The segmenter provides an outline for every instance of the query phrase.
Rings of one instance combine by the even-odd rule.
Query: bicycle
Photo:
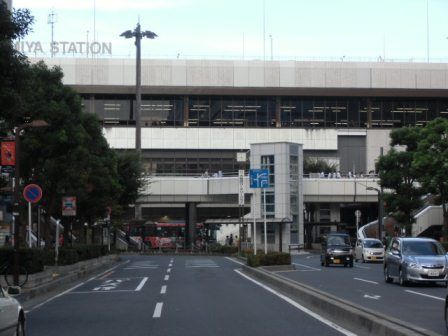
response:
[[[10,261],[12,260],[7,260],[4,264],[0,266],[0,275],[4,280],[7,286],[13,286],[14,284],[14,263]],[[23,287],[26,283],[28,280],[28,273],[27,269],[23,266],[19,265],[19,280],[18,285],[19,287]]]

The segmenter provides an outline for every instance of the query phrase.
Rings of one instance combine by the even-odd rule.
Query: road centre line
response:
[[[169,267],[172,267],[174,265],[171,263],[170,262]]]
[[[161,287],[161,291],[160,294],[166,294],[167,287],[168,286],[164,285]]]
[[[233,270],[243,277],[259,286],[287,302],[296,308],[307,314],[330,327],[347,336],[355,336],[357,335],[336,324],[317,314],[286,296],[263,284],[242,273],[240,270]]]
[[[423,296],[439,300],[444,301],[445,301],[445,298],[442,298],[426,294],[418,292],[417,292],[410,290],[405,290],[406,292],[414,294]]]
[[[148,279],[148,277],[143,278],[142,280],[135,290],[136,291],[140,291],[143,287],[147,281]]]
[[[169,275],[165,275],[164,280],[167,281],[169,280]]]
[[[89,282],[99,277],[100,277],[106,273],[111,271],[120,266],[129,262],[129,260],[128,260],[123,263],[121,263],[103,272],[98,275],[93,277],[70,288],[54,296],[35,306],[28,310],[26,311],[30,312],[41,307],[46,304],[59,297],[64,295]]]
[[[171,272],[171,268],[168,268],[167,271],[167,273],[170,273]]]
[[[162,313],[163,303],[164,302],[158,302],[155,307],[155,309],[153,314],[153,318],[160,318]]]
[[[358,278],[354,278],[352,279],[360,281],[374,284],[378,285],[379,283],[377,282],[364,279]]]
[[[296,263],[292,263],[295,265],[307,268],[318,271],[322,271],[321,270],[320,268],[317,268],[309,266],[302,264]]]

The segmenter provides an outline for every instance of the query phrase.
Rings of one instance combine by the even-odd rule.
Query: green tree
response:
[[[24,9],[14,10],[12,13],[8,10],[5,2],[0,1],[0,136],[9,135],[14,126],[18,125],[17,120],[23,117],[25,110],[23,102],[23,90],[25,89],[27,81],[27,71],[28,62],[25,56],[16,51],[13,44],[15,40],[22,38],[31,30],[31,26],[33,19],[28,10]]]
[[[333,164],[326,161],[327,160],[312,158],[308,158],[304,160],[304,174],[325,172],[323,173],[336,172],[337,170],[337,165],[333,163]]]
[[[448,120],[443,118],[437,118],[426,125],[421,132],[421,139],[419,143],[414,157],[413,168],[417,170],[420,174],[419,180],[424,188],[429,192],[437,196],[435,197],[436,204],[442,205],[443,213],[443,235],[445,240],[448,240],[448,210],[447,206],[448,198],[448,180],[447,176],[448,166]]]
[[[412,164],[414,156],[420,137],[421,128],[412,127],[403,127],[392,131],[390,135],[391,139],[390,144],[392,148],[386,155],[380,157],[376,165],[380,180],[379,184],[384,188],[392,191],[383,195],[383,202],[385,202],[390,216],[394,218],[406,230],[406,234],[410,236],[412,225],[414,221],[413,211],[422,206],[422,202],[421,197],[424,192],[418,185],[417,181],[419,174]],[[400,149],[393,148],[400,145]]]

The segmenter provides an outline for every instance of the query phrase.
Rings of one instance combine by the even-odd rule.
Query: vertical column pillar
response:
[[[281,104],[281,97],[277,96],[276,98],[275,109],[276,127],[279,128],[281,127],[281,108],[280,110]]]
[[[186,219],[185,236],[186,234],[185,240],[186,244],[185,248],[191,248],[194,243],[196,239],[196,230],[197,216],[197,212],[196,203],[186,203]]]
[[[189,98],[188,96],[184,96],[183,99],[183,123],[184,127],[188,127],[189,113]]]

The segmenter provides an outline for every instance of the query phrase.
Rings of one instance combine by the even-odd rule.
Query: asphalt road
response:
[[[318,316],[314,317],[304,312],[302,307],[275,292],[258,284],[247,278],[238,271],[239,265],[228,258],[221,257],[175,256],[130,256],[124,258],[126,262],[71,289],[34,306],[27,308],[27,319],[28,335],[84,335],[152,335],[188,336],[192,335],[338,335],[350,333],[327,324]]]
[[[353,269],[337,265],[326,267],[321,267],[319,255],[313,254],[310,255],[299,255],[293,256],[293,262],[297,270],[285,272],[277,272],[277,274],[312,287],[367,308],[441,334],[446,336],[446,330],[444,322],[444,305],[447,289],[439,285],[423,285],[417,284],[401,287],[395,282],[391,284],[385,283],[383,275],[383,263],[355,263]]]

